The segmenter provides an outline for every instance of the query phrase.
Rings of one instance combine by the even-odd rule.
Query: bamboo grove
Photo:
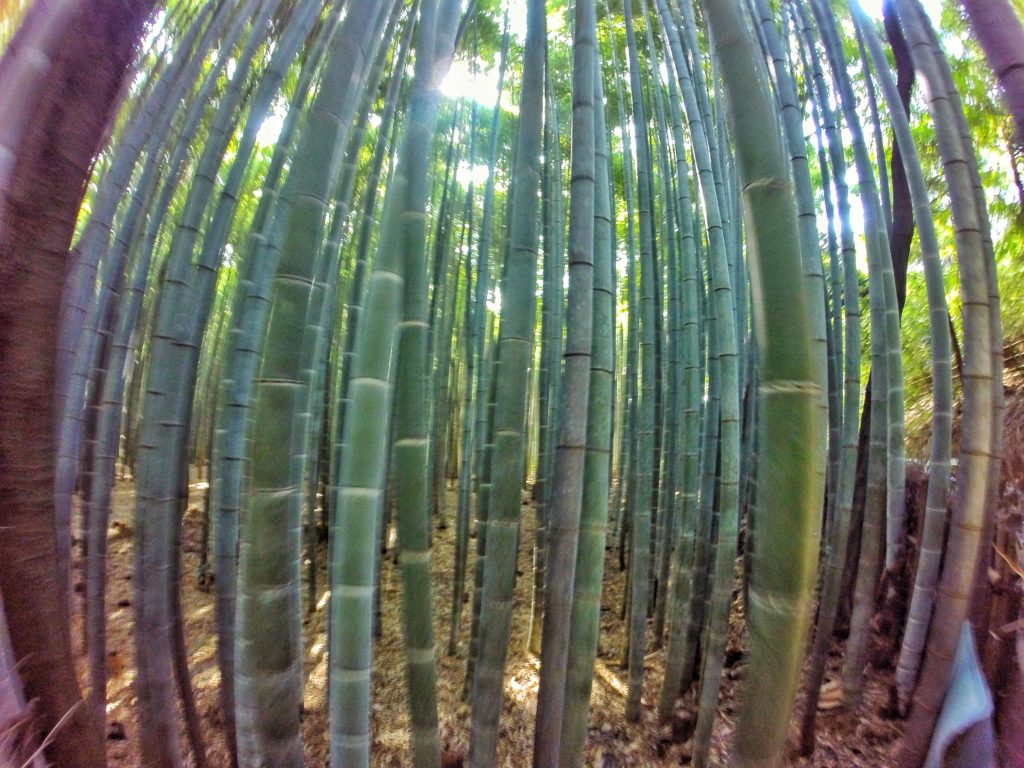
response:
[[[885,0],[884,27],[853,0],[521,0],[238,0],[39,3],[17,9],[0,70],[0,203],[4,533],[0,534],[2,696],[17,712],[29,699],[54,765],[103,766],[108,670],[108,535],[117,488],[132,487],[135,705],[142,764],[167,768],[208,765],[182,612],[182,582],[197,579],[214,593],[220,727],[233,766],[301,766],[306,647],[326,643],[329,765],[373,765],[373,675],[387,553],[397,553],[408,704],[408,765],[441,767],[438,657],[459,658],[469,710],[467,764],[497,766],[509,649],[523,643],[540,660],[533,765],[583,766],[607,570],[622,569],[621,718],[636,722],[648,710],[667,723],[682,706],[694,713],[693,764],[715,765],[728,652],[742,649],[738,713],[725,748],[731,765],[766,766],[787,762],[793,721],[802,755],[815,751],[818,704],[830,652],[842,651],[842,707],[858,711],[879,616],[892,622],[892,717],[905,718],[892,765],[923,765],[967,626],[992,685],[1014,639],[989,630],[1015,620],[1019,606],[989,590],[990,573],[1013,565],[994,544],[1007,536],[993,512],[1000,487],[1004,347],[993,233],[974,138],[939,36],[918,0]],[[927,503],[923,520],[907,520],[903,310],[905,301],[927,306],[930,392]],[[206,481],[199,573],[182,570],[182,528],[191,482]],[[434,539],[453,536],[450,605],[433,595]],[[87,663],[81,686],[70,644],[73,614],[81,612]],[[512,621],[517,577],[533,591],[529,628]],[[533,529],[530,572],[516,572],[525,523]],[[452,97],[445,89],[455,76],[482,82],[492,85]],[[71,562],[84,557],[84,596],[71,589]],[[909,239],[916,234],[915,263],[917,294],[908,295]],[[325,610],[327,638],[313,638],[307,618]],[[948,210],[953,237],[939,235],[935,200]],[[663,653],[663,675],[645,675],[645,658]],[[935,144],[923,146],[914,124],[929,123]]]

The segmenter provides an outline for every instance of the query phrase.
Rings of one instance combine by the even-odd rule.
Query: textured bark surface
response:
[[[1019,141],[1024,141],[1024,26],[1009,0],[961,0],[961,4],[966,11],[971,24],[971,29],[982,47],[1002,90],[1003,96],[1015,121]]]
[[[895,281],[898,307],[901,314],[906,300],[907,271],[914,232],[913,207],[901,153],[894,136],[891,145],[890,173],[892,184],[892,206],[893,216],[890,240],[890,251]],[[904,109],[909,116],[910,99],[915,80],[913,66],[907,45],[899,26],[891,0],[887,0],[883,5],[884,20],[886,35],[892,49],[896,66],[897,86]]]
[[[0,520],[0,588],[8,597],[5,607],[13,647],[28,699],[38,699],[42,729],[49,732],[64,717],[47,754],[57,766],[105,766],[103,725],[82,702],[74,668],[64,579],[60,578],[53,496],[55,444],[53,430],[54,351],[57,339],[57,311],[69,262],[68,251],[92,162],[103,140],[152,0],[136,0],[118,4],[91,1],[65,5],[57,22],[66,32],[51,43],[45,86],[6,102],[1,123],[31,117],[14,145],[5,147],[11,168],[0,191],[0,388]],[[37,46],[51,9],[35,6],[8,51],[8,57]],[[0,65],[0,92],[11,93],[6,78],[17,76],[18,68]]]

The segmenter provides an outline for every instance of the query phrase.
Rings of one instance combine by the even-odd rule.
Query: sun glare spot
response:
[[[877,19],[882,19],[882,8],[883,0],[860,0],[860,4],[865,13],[872,18]]]
[[[256,145],[264,147],[273,146],[282,132],[285,114],[276,110],[265,118],[257,134],[256,141]]]
[[[883,18],[883,13],[882,8],[885,0],[859,0],[861,7],[868,16],[879,21]],[[926,12],[934,23],[940,19],[942,8],[942,0],[922,0],[922,4]]]
[[[488,176],[488,168],[486,165],[476,164],[471,165],[463,161],[458,167],[456,177],[460,185],[465,189],[471,183],[477,188],[481,187],[486,183]]]
[[[493,104],[494,98],[497,91],[498,73],[496,67],[484,71],[472,72],[470,68],[470,62],[465,59],[458,59],[452,63],[448,73],[440,85],[441,94],[451,99],[464,98],[472,99],[484,105]]]

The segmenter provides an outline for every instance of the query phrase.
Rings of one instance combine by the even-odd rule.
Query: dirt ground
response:
[[[645,692],[641,722],[632,725],[623,719],[627,672],[617,665],[624,631],[619,615],[625,580],[614,551],[609,551],[602,611],[602,631],[591,710],[586,762],[587,766],[672,766],[690,763],[690,741],[674,741],[671,726],[659,724],[653,709],[663,671],[663,651],[648,653],[645,666]],[[133,648],[132,527],[133,487],[129,479],[117,483],[112,523],[109,529],[108,754],[111,766],[130,768],[140,765],[135,705]],[[203,723],[208,767],[225,768],[229,765],[218,695],[213,592],[200,590],[197,583],[204,483],[193,483],[184,534],[183,595],[192,678]],[[382,568],[382,637],[374,649],[372,765],[378,768],[398,768],[409,764],[404,668],[401,632],[401,589],[396,566],[389,555]],[[889,674],[869,671],[864,702],[857,712],[844,712],[826,689],[818,722],[818,748],[812,760],[791,756],[790,766],[882,767],[888,764],[888,754],[900,732],[900,722],[884,718]],[[459,766],[468,749],[469,707],[461,701],[471,602],[464,605],[458,657],[445,654],[451,600],[454,527],[435,531],[433,564],[436,638],[438,643],[440,729],[448,767]],[[529,624],[531,579],[522,576],[517,581],[499,760],[501,766],[518,766],[531,757],[539,662],[526,648]],[[326,644],[326,599],[320,599],[306,622],[306,681],[303,732],[307,765],[314,768],[327,765]],[[712,765],[723,765],[737,717],[736,686],[745,664],[735,651],[723,682],[723,691],[713,737]],[[534,531],[532,507],[524,506],[519,572],[529,574]],[[838,676],[839,652],[833,648],[826,679]],[[739,609],[734,610],[731,645],[735,645],[742,619]],[[679,703],[676,734],[690,730],[677,726],[687,719],[685,704]],[[74,627],[81,654],[82,616],[78,614]],[[75,562],[77,584],[83,581],[83,563]],[[182,732],[183,752],[189,752]]]

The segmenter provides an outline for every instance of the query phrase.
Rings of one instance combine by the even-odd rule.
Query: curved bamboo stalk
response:
[[[301,510],[306,438],[298,415],[306,409],[310,386],[309,373],[303,370],[302,334],[321,245],[327,201],[335,182],[351,123],[387,14],[383,3],[366,8],[367,13],[345,16],[331,43],[319,89],[297,142],[297,150],[271,226],[271,241],[281,255],[271,286],[265,349],[255,381],[252,440],[247,455],[251,473],[240,520],[235,686],[240,765],[247,766],[268,762],[282,766],[302,764],[299,713],[302,691],[301,594],[300,586]]]
[[[881,259],[885,295],[886,351],[889,385],[886,397],[888,413],[887,441],[886,546],[885,562],[886,572],[886,591],[882,599],[889,603],[896,597],[893,579],[898,571],[903,568],[906,549],[904,404],[901,343],[899,326],[901,307],[897,294],[890,246],[892,223],[892,207],[889,196],[884,147],[874,92],[874,86],[863,45],[859,28],[855,26],[859,51],[863,66],[875,144],[875,163],[877,167],[882,219],[887,236]]]
[[[188,491],[188,428],[191,420],[199,347],[210,312],[219,262],[201,262],[193,268],[192,260],[202,218],[233,129],[246,80],[273,9],[249,0],[237,9],[242,14],[225,33],[222,52],[198,89],[200,99],[191,103],[183,120],[183,136],[193,136],[219,75],[247,27],[247,15],[259,9],[255,24],[238,58],[236,71],[219,107],[197,165],[196,173],[164,264],[160,299],[153,318],[140,431],[140,447],[136,478],[136,554],[135,567],[136,659],[144,759],[162,765],[180,762],[170,670],[175,672],[192,748],[198,765],[205,763],[196,707],[188,673],[177,583],[179,527]],[[160,168],[151,157],[131,200],[121,231],[131,231],[144,221],[145,208],[149,208],[149,221],[142,239],[140,259],[148,262],[155,248],[158,230],[169,208],[190,142],[179,138],[166,167],[167,178],[160,182]],[[119,237],[114,250],[128,247],[127,238]],[[152,203],[158,181],[163,188]]]
[[[387,461],[391,399],[392,353],[397,350],[400,370],[404,369],[399,386],[410,387],[410,365],[425,371],[426,296],[424,250],[427,171],[436,123],[437,103],[435,68],[451,59],[454,41],[453,6],[446,2],[440,11],[432,0],[425,0],[420,7],[415,73],[410,94],[410,106],[393,179],[387,190],[381,235],[361,322],[348,392],[352,410],[344,426],[343,454],[334,525],[335,552],[331,564],[332,574],[329,699],[332,765],[369,766],[371,632],[379,510]],[[419,423],[400,407],[396,412],[396,459],[410,484],[400,489],[399,532],[401,538],[408,676],[414,728],[414,764],[437,765],[441,760],[436,728],[432,618],[429,571],[429,512],[427,494],[426,440],[421,434],[426,422]],[[410,279],[406,304],[416,317],[401,325],[420,331],[418,336],[399,331],[407,275]],[[423,379],[418,394],[414,391],[406,404],[423,415]],[[410,340],[417,343],[421,357],[411,356]]]
[[[919,156],[910,131],[910,126],[877,34],[856,1],[850,6],[868,46],[888,108],[895,137],[898,142],[914,205],[914,216],[917,225],[927,286],[932,349],[933,409],[925,517],[915,582],[895,677],[898,707],[905,712],[917,680],[917,672],[931,617],[945,536],[950,465],[953,389],[952,385],[951,348],[943,273],[928,193]]]
[[[919,765],[924,758],[940,704],[948,687],[953,657],[962,624],[968,614],[975,569],[979,556],[980,538],[989,492],[992,451],[997,428],[993,422],[993,377],[991,350],[992,312],[982,239],[984,211],[978,208],[968,167],[973,157],[973,149],[962,141],[954,112],[958,105],[950,93],[938,59],[942,54],[931,45],[928,23],[917,3],[900,0],[895,4],[931,112],[950,196],[955,231],[963,308],[964,343],[963,420],[972,426],[961,435],[957,491],[936,603],[919,680],[913,697],[907,729],[896,753],[897,764],[908,768]]]
[[[824,396],[826,374],[802,342],[812,333],[812,317],[821,316],[810,307],[822,297],[808,294],[805,283],[791,280],[800,271],[798,223],[795,202],[772,97],[753,42],[753,31],[738,5],[720,0],[709,0],[704,5],[727,98],[727,114],[735,145],[749,236],[755,324],[761,368],[760,392],[765,442],[776,447],[771,453],[762,453],[759,469],[759,504],[766,509],[789,509],[786,519],[768,515],[758,522],[758,535],[748,592],[750,663],[744,710],[737,735],[736,758],[740,764],[772,764],[783,746],[798,680],[813,588],[823,488],[826,421],[819,403]],[[768,569],[767,563],[788,565]]]
[[[902,452],[902,406],[890,408],[895,397],[889,385],[897,389],[902,399],[902,369],[900,361],[898,314],[887,236],[880,206],[873,166],[870,162],[844,55],[833,16],[824,6],[812,0],[811,6],[823,41],[851,141],[864,210],[868,266],[872,369],[871,450],[869,454],[868,485],[860,563],[857,576],[850,636],[843,672],[844,703],[848,708],[858,705],[862,689],[863,673],[870,636],[870,619],[874,611],[879,538],[874,531],[882,525],[883,507],[887,502],[891,520],[901,519],[903,478]],[[900,498],[900,511],[895,510],[895,499]],[[882,489],[883,473],[887,488]]]
[[[97,287],[97,299],[89,308],[62,404],[58,434],[55,491],[58,519],[64,521],[61,545],[62,559],[70,553],[71,501],[85,437],[87,396],[102,357],[101,339],[112,321],[117,276],[124,272],[128,245],[111,242],[115,215],[141,153],[145,152],[146,162],[142,175],[151,177],[152,183],[140,178],[133,191],[137,192],[155,182],[157,165],[163,148],[174,134],[176,120],[160,120],[161,110],[165,116],[169,104],[177,105],[199,79],[202,60],[224,32],[232,3],[222,3],[212,14],[207,25],[207,14],[199,14],[186,37],[180,66],[169,66],[153,90],[151,111],[144,113],[125,141],[126,151],[121,153],[102,182],[94,204],[94,213],[76,247],[77,260],[100,265],[101,275]],[[190,123],[198,122],[202,110],[193,109]],[[70,323],[77,313],[71,310],[65,314]],[[217,78],[208,78],[206,82],[210,88]],[[87,284],[93,281],[86,277],[81,280]],[[85,290],[91,294],[92,288],[87,285]]]
[[[318,34],[297,79],[296,89],[263,182],[259,206],[255,212],[248,237],[248,246],[236,287],[215,419],[212,463],[211,506],[214,518],[214,579],[216,584],[217,660],[221,676],[220,699],[232,764],[238,765],[235,706],[235,622],[239,523],[248,417],[265,317],[269,284],[280,253],[265,247],[263,231],[277,201],[283,166],[305,106],[308,86],[321,61],[328,34]],[[318,9],[316,3],[306,3],[294,17],[295,25],[285,30],[265,71],[236,151],[236,155],[203,242],[203,261],[221,252],[229,233],[261,123],[283,81],[292,58],[309,34]],[[331,31],[338,14],[335,9],[324,28]]]
[[[116,7],[66,3],[34,5],[7,52],[16,51],[30,70],[19,70],[7,56],[0,65],[0,93],[4,106],[0,124],[0,271],[5,288],[0,299],[0,335],[5,352],[0,358],[4,392],[0,402],[0,443],[4,457],[21,456],[20,461],[4,461],[0,469],[4,491],[4,535],[0,541],[0,591],[8,596],[4,608],[10,642],[28,698],[39,700],[38,723],[54,736],[47,756],[58,764],[96,768],[105,765],[103,727],[92,708],[82,706],[71,643],[65,551],[61,552],[67,519],[58,513],[54,490],[56,468],[54,451],[60,392],[54,389],[55,360],[39,350],[53,350],[60,336],[54,313],[70,263],[68,257],[76,215],[86,191],[90,165],[99,150],[131,70],[130,65],[151,3],[139,0]]]
[[[332,358],[345,355],[340,347],[336,355],[332,351],[338,327],[338,302],[350,286],[340,278],[351,273],[343,253],[342,240],[348,228],[357,171],[357,163],[366,138],[371,112],[377,100],[386,62],[392,61],[388,95],[403,80],[401,74],[416,9],[415,4],[407,14],[406,28],[402,37],[395,45],[383,44],[379,46],[356,115],[356,123],[351,133],[332,202],[331,224],[314,277],[314,287],[306,315],[303,347],[306,358],[302,368],[312,372],[313,390],[309,399],[309,412],[301,416],[309,421],[305,428],[309,441],[306,450],[311,462],[306,477],[304,508],[304,560],[306,564],[306,611],[315,612],[319,596],[317,573],[319,532],[316,516],[318,490],[322,479],[324,488],[321,510],[325,529],[329,531],[331,458],[334,433],[329,428],[328,402],[333,394]],[[384,41],[391,41],[403,13],[392,7],[384,33]],[[383,141],[388,129],[381,123],[379,139]],[[388,107],[386,94],[384,110]]]
[[[978,214],[987,293],[989,302],[989,351],[991,370],[991,405],[993,430],[991,437],[988,496],[990,503],[985,506],[981,533],[982,549],[975,570],[975,585],[976,599],[972,601],[971,620],[974,624],[976,642],[982,650],[991,645],[991,634],[984,630],[990,619],[992,591],[989,574],[995,555],[991,547],[996,527],[996,518],[994,502],[1000,492],[1003,440],[1002,436],[1005,399],[1003,380],[1003,339],[1000,301],[992,234],[987,208],[986,194],[974,148],[974,139],[948,62],[941,52],[941,45],[935,32],[928,24],[925,28],[932,48],[938,53],[936,59],[940,75],[950,96],[955,126],[969,159],[966,168]]]
[[[113,146],[113,156],[98,184],[89,220],[73,251],[75,255],[74,264],[62,297],[60,321],[61,333],[57,349],[57,391],[62,410],[66,404],[79,353],[96,289],[105,290],[105,286],[96,284],[100,260],[110,234],[114,213],[145,144],[152,132],[177,72],[184,66],[213,5],[205,5],[193,13],[166,14],[164,21],[164,32],[184,24],[188,31],[179,44],[182,55],[172,57],[168,65],[154,67],[140,93],[140,100]],[[97,239],[104,228],[101,248]]]

